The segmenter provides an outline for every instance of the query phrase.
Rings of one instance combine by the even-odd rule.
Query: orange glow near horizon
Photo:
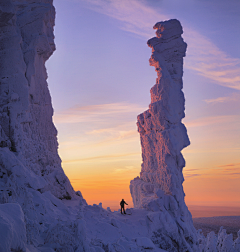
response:
[[[140,138],[134,120],[136,113],[142,112],[140,107],[133,104],[107,104],[90,108],[83,119],[81,112],[87,108],[81,108],[70,110],[59,116],[55,116],[56,124],[60,132],[59,137],[60,147],[59,151],[63,161],[62,165],[75,190],[81,191],[88,204],[97,204],[102,203],[104,208],[109,207],[114,210],[118,210],[120,201],[123,197],[130,207],[133,207],[129,186],[131,180],[138,176],[141,170],[141,153]],[[183,185],[186,196],[185,200],[187,205],[206,206],[240,207],[240,189],[239,185],[240,179],[240,141],[236,141],[240,123],[239,115],[227,115],[225,116],[209,116],[192,120],[188,118],[184,119],[190,139],[191,145],[183,150],[183,155],[186,161],[186,166],[183,170],[185,180]],[[208,106],[212,106],[213,101],[208,101]]]
[[[235,164],[237,173],[236,176],[224,168],[222,169],[211,169],[207,172],[198,175],[194,174],[190,175],[187,169],[183,172],[186,179],[183,184],[186,196],[185,199],[187,205],[210,206],[240,207],[240,200],[239,202],[240,194],[239,186],[240,174],[240,164]],[[139,173],[136,168],[125,173],[108,174],[84,175],[79,174],[80,179],[75,179],[70,176],[70,180],[75,190],[80,190],[84,198],[87,200],[88,204],[96,204],[103,203],[104,208],[110,207],[111,209],[116,210],[119,208],[119,202],[123,197],[130,207],[133,207],[132,200],[129,189],[130,181],[140,174]],[[190,171],[190,173],[194,171]]]
[[[127,155],[111,156],[104,156],[101,158],[96,158],[96,157],[73,163],[63,162],[63,168],[67,174],[69,178],[72,185],[76,191],[81,191],[82,195],[86,200],[88,204],[96,204],[103,203],[103,207],[105,208],[109,207],[114,210],[118,210],[119,203],[123,197],[129,205],[129,207],[133,207],[132,199],[130,193],[129,184],[130,186],[130,181],[139,175],[139,169],[134,165],[141,162],[141,154],[139,153]],[[82,169],[77,169],[81,166],[86,168]],[[71,173],[66,172],[71,170]],[[94,173],[92,172],[94,169]]]

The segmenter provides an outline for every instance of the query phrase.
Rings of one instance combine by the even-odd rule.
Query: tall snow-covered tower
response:
[[[148,209],[159,213],[159,226],[163,228],[159,237],[165,237],[169,236],[178,241],[181,246],[181,251],[186,251],[182,248],[193,248],[196,246],[196,232],[193,226],[191,215],[184,201],[184,193],[182,185],[184,180],[182,170],[185,165],[185,161],[181,153],[182,149],[190,144],[185,126],[180,122],[184,116],[184,107],[185,99],[182,91],[183,85],[182,79],[183,73],[183,58],[185,55],[187,45],[183,40],[181,36],[183,32],[180,22],[176,18],[168,21],[156,23],[154,27],[156,30],[156,36],[148,41],[148,46],[152,48],[152,54],[150,60],[150,65],[155,67],[157,74],[156,84],[151,89],[151,102],[148,110],[139,115],[137,123],[141,139],[142,153],[142,167],[140,176],[131,181],[130,188],[131,194],[133,199],[134,207]],[[166,225],[168,217],[172,224]],[[170,232],[169,228],[175,229],[175,232]]]

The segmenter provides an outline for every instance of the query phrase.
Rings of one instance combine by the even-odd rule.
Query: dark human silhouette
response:
[[[126,214],[125,209],[124,209],[124,204],[129,205],[124,201],[124,199],[122,199],[122,201],[120,202],[120,206],[121,206],[121,214],[123,214],[124,211],[124,214]],[[122,211],[123,211],[123,212]]]

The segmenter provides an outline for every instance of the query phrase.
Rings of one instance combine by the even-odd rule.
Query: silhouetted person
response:
[[[123,214],[122,211],[122,209],[125,215],[126,213],[124,208],[124,204],[128,205],[124,200],[123,198],[121,202],[120,201],[121,210],[121,214]]]

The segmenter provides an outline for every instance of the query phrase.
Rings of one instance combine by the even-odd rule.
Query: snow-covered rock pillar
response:
[[[47,75],[45,63],[55,50],[53,30],[55,15],[55,11],[52,0],[0,0],[0,7],[0,201],[4,227],[3,232],[21,227],[20,233],[26,231],[25,237],[29,246],[44,246],[48,241],[56,251],[73,251],[69,247],[79,247],[79,251],[84,251],[84,234],[80,234],[84,228],[83,222],[79,221],[82,217],[81,212],[81,206],[85,203],[80,192],[76,193],[73,189],[61,166],[61,160],[58,153],[57,131],[52,121],[53,111],[47,80]],[[0,246],[0,251],[18,251],[25,251],[25,243],[20,236],[13,234],[8,237],[7,245]],[[75,201],[77,221],[70,220],[69,216],[73,216],[68,207],[63,203],[68,200]],[[7,210],[14,206],[18,210],[14,211],[19,216],[13,216],[14,221],[7,215]],[[20,225],[24,219],[24,229]],[[4,238],[4,235],[0,240],[0,244]],[[27,251],[35,251],[31,248]]]
[[[130,185],[130,189],[135,208],[145,208],[152,211],[161,212],[160,216],[164,215],[168,215],[171,220],[171,225],[177,227],[175,237],[168,232],[166,228],[162,228],[161,235],[165,235],[177,238],[180,234],[177,244],[182,248],[177,251],[185,251],[184,248],[193,249],[196,245],[196,232],[193,226],[191,215],[186,206],[184,200],[184,193],[182,185],[184,180],[182,170],[185,165],[185,161],[181,153],[182,149],[190,144],[185,126],[180,122],[184,116],[184,95],[182,91],[183,85],[182,81],[183,69],[183,58],[185,55],[187,45],[183,40],[181,36],[183,32],[181,24],[178,20],[173,19],[168,21],[156,23],[154,27],[156,30],[156,36],[148,41],[148,46],[152,48],[152,54],[150,60],[150,65],[155,67],[157,74],[156,84],[151,89],[151,103],[148,110],[139,115],[137,123],[141,139],[142,153],[142,167],[140,176],[131,181]],[[158,224],[165,226],[168,220],[164,219]],[[173,244],[170,240],[169,244]]]

